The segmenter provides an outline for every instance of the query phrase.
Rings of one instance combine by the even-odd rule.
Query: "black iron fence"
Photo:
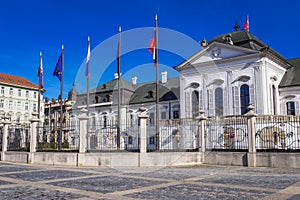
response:
[[[256,149],[259,151],[275,151],[273,152],[282,151],[300,151],[300,116],[284,116],[264,115],[260,115],[256,117],[255,129],[256,137]]]
[[[79,134],[79,125],[77,125],[62,127],[62,132],[60,132],[60,127],[59,127],[55,130],[49,128],[49,126],[45,125],[46,126],[41,126],[37,127],[37,151],[45,152],[46,151],[56,151],[73,152],[77,152],[79,149],[79,141],[80,143]]]
[[[3,127],[0,127],[0,151],[2,151],[2,146],[3,132]]]
[[[140,148],[139,128],[138,121],[139,120],[121,121],[120,126],[118,126],[118,122],[115,120],[107,120],[103,121],[100,121],[96,124],[92,124],[88,125],[88,134],[87,138],[88,142],[87,150],[90,152],[107,151],[123,151],[138,152]],[[119,144],[117,143],[119,139]]]
[[[159,137],[158,138],[155,132],[155,127],[149,127],[147,131],[148,136],[147,143],[148,151],[155,150],[157,138],[159,139],[159,151],[198,151],[200,147],[199,142],[199,121],[194,119],[174,119],[172,120],[161,120],[159,124]]]
[[[209,118],[206,122],[206,149],[212,151],[216,150],[217,151],[248,151],[248,143],[247,118],[242,116],[230,116],[228,117],[219,117]]]
[[[7,151],[29,151],[30,145],[30,124],[15,124],[13,125],[9,125],[8,129],[7,144]]]

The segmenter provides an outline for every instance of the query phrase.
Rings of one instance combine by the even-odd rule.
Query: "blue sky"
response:
[[[57,78],[52,76],[53,71],[61,50],[61,44],[65,45],[65,52],[64,97],[67,98],[67,93],[71,88],[73,83],[80,75],[86,57],[87,45],[87,36],[91,36],[91,50],[111,38],[111,55],[116,55],[118,26],[122,26],[125,32],[134,29],[154,26],[154,15],[159,14],[159,27],[176,31],[187,36],[196,42],[201,41],[204,37],[209,40],[220,34],[231,32],[236,21],[242,26],[249,14],[250,22],[250,31],[286,58],[300,57],[299,42],[300,28],[300,1],[294,0],[283,1],[233,0],[222,1],[220,0],[210,1],[188,0],[125,0],[104,1],[98,0],[64,0],[46,0],[42,1],[36,0],[5,0],[0,2],[0,66],[1,72],[25,77],[34,83],[38,83],[37,74],[39,63],[39,52],[43,51],[43,56],[45,96],[57,98],[59,91],[59,82]],[[147,66],[152,62],[150,54],[145,45],[149,43],[152,33],[148,30],[140,36],[144,43],[145,48],[132,51],[122,55],[122,73],[127,80],[134,74],[138,74],[138,82],[146,81],[155,79],[154,68]],[[184,58],[166,51],[161,51],[159,59],[162,70],[168,70],[171,76],[176,76],[176,72],[172,71],[172,67],[180,63]],[[113,74],[116,70],[116,62],[112,61],[108,66],[92,65],[93,55],[92,50],[91,61],[91,66],[95,72],[100,68],[104,73],[93,81],[94,85],[113,79]],[[105,54],[100,55],[94,51],[94,58],[104,60]],[[126,40],[125,33],[121,46],[126,50]],[[185,52],[191,53],[197,50],[194,45],[190,50]]]

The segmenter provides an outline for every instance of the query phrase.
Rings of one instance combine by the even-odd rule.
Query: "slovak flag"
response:
[[[156,46],[155,48],[156,41],[154,36],[153,38],[151,38],[148,48],[149,51],[152,55],[153,53],[153,60],[155,60],[155,50]]]
[[[43,86],[44,82],[43,77],[43,73],[42,58],[42,54],[40,51],[40,64],[38,72],[39,84],[39,89],[43,89],[44,87]]]
[[[90,76],[90,71],[89,67],[90,69],[89,63],[90,65],[90,37],[88,37],[88,48],[87,52],[86,65],[85,75],[88,79]]]
[[[244,24],[243,29],[249,32],[249,18],[247,15],[247,19],[245,23]]]

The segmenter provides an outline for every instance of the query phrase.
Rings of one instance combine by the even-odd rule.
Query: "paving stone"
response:
[[[188,168],[190,169],[182,168],[165,168],[156,171],[152,171],[145,173],[128,173],[128,175],[131,175],[144,177],[161,178],[166,179],[181,180],[189,178],[199,177],[216,174],[221,172],[224,169],[219,170],[221,169],[197,168]],[[187,172],[188,170],[188,174]]]
[[[12,178],[25,180],[28,181],[34,181],[34,182],[46,180],[59,179],[66,178],[83,176],[87,175],[91,175],[90,173],[78,172],[63,170],[49,170],[45,171],[40,171],[28,172],[11,174],[7,174],[1,175],[0,173],[0,176]]]
[[[165,199],[163,200],[172,199],[184,200],[197,199],[229,199],[227,200],[235,199],[259,199],[271,194],[271,192],[266,192],[254,190],[245,190],[233,188],[220,187],[208,186],[203,186],[192,184],[182,184],[178,185],[168,187],[156,189],[148,191],[141,192],[125,195],[127,197],[145,199]]]
[[[287,199],[288,200],[299,200],[300,198],[300,194],[296,194],[298,195],[293,195],[293,196]]]
[[[49,184],[61,187],[63,187],[79,189],[96,192],[107,193],[126,190],[131,189],[158,184],[162,183],[164,182],[158,181],[153,181],[134,178],[125,178],[113,176],[103,176],[105,177],[86,178],[82,179],[78,179],[70,181],[62,181],[58,182],[50,183]]]
[[[11,172],[22,171],[35,170],[40,169],[35,167],[29,166],[21,166],[17,165],[5,164],[1,163],[3,164],[0,164],[0,174],[2,173]]]
[[[87,196],[76,194],[75,194],[64,192],[53,190],[44,189],[44,188],[31,187],[19,186],[21,187],[3,188],[0,191],[0,198],[3,199],[8,199],[29,200],[39,200],[60,199],[65,199],[63,200],[82,198]]]
[[[198,181],[205,183],[216,183],[220,184],[237,185],[255,187],[260,187],[278,189],[283,189],[299,181],[300,181],[300,177],[290,176],[275,176],[259,174],[230,174],[232,175],[227,175],[214,177],[200,180]]]

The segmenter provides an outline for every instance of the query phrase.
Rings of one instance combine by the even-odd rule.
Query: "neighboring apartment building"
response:
[[[35,84],[22,77],[6,74],[0,73],[0,116],[2,117],[5,115],[9,117],[10,121],[14,124],[20,124],[29,123],[33,112],[38,112],[38,85]],[[42,122],[44,119],[44,104],[42,96],[42,92],[40,98],[41,99],[40,108],[40,118]]]

